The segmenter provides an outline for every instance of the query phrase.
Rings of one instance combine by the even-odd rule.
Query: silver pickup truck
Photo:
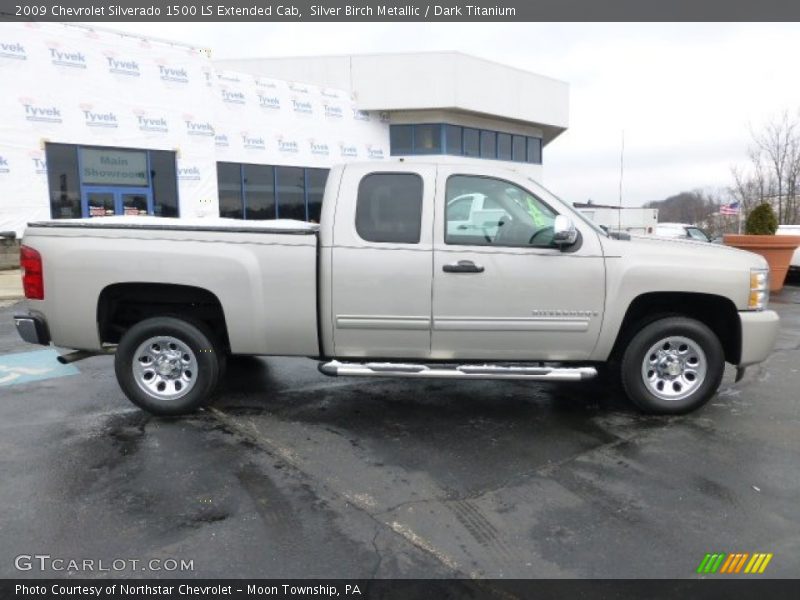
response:
[[[229,355],[278,355],[311,357],[328,376],[580,381],[602,375],[620,380],[628,397],[645,412],[671,414],[687,412],[704,404],[718,389],[726,362],[736,366],[740,377],[746,366],[765,360],[774,345],[779,323],[776,313],[766,309],[769,288],[767,263],[759,256],[730,248],[687,241],[609,236],[527,176],[495,166],[401,162],[339,165],[329,172],[320,225],[293,221],[173,220],[150,217],[116,217],[31,223],[24,236],[21,259],[28,311],[14,318],[24,340],[78,350],[60,357],[64,362],[113,351],[117,378],[126,395],[141,408],[156,414],[185,414],[211,400]]]

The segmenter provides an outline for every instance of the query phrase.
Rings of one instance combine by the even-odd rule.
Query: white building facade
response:
[[[328,168],[341,161],[391,161],[398,157],[435,154],[460,160],[498,160],[540,179],[543,147],[568,127],[568,87],[561,82],[456,53],[319,57],[212,62],[207,50],[82,26],[42,23],[8,23],[0,25],[0,75],[5,93],[0,96],[0,231],[22,232],[27,221],[118,214],[181,217],[221,216],[248,219],[292,218],[317,221]]]

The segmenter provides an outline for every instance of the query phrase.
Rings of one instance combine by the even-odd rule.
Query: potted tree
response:
[[[800,244],[800,236],[774,235],[778,227],[778,220],[771,205],[764,202],[755,207],[747,218],[745,225],[745,234],[725,234],[723,238],[724,244],[759,254],[765,258],[769,264],[770,272],[770,291],[776,292],[782,289],[794,251]]]

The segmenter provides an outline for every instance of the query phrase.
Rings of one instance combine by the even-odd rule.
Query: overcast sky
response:
[[[800,24],[391,24],[385,23],[341,24],[149,24],[113,23],[111,28],[211,47],[214,58],[229,58],[403,51],[458,50],[563,80],[570,84],[570,129],[550,144],[544,153],[544,183],[567,200],[617,203],[619,195],[621,132],[625,131],[623,202],[632,206],[694,188],[723,188],[730,183],[730,167],[744,160],[751,130],[787,109],[796,114],[800,106]]]

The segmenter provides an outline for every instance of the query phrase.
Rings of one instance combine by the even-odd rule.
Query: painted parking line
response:
[[[79,370],[73,365],[63,365],[56,360],[59,354],[54,348],[29,352],[0,355],[0,386],[4,386],[27,383],[40,380],[55,378],[78,374]]]

